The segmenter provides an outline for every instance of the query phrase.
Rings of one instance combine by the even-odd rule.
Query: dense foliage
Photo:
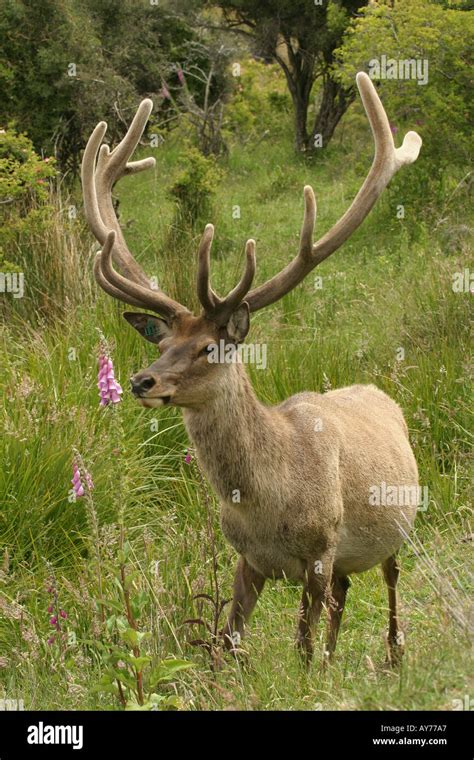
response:
[[[3,94],[0,118],[7,121],[14,120],[31,138],[37,150],[50,154],[54,149],[62,168],[76,171],[82,148],[92,128],[101,119],[108,120],[111,140],[115,139],[141,96],[154,96],[157,111],[164,118],[168,106],[164,82],[176,79],[178,63],[189,54],[186,45],[193,39],[193,33],[185,20],[162,6],[133,0],[48,0],[5,0],[0,9],[0,88]]]
[[[434,4],[428,0],[397,0],[396,4],[385,2],[362,9],[360,15],[350,25],[334,66],[335,75],[348,86],[353,81],[357,70],[369,70],[373,62],[382,62],[380,77],[374,66],[374,73],[385,108],[390,115],[393,135],[400,135],[408,128],[416,128],[424,142],[422,153],[412,172],[410,199],[417,201],[418,206],[424,205],[428,195],[440,205],[456,185],[450,185],[448,174],[453,172],[458,182],[469,178],[474,152],[474,136],[472,128],[474,121],[473,77],[474,29],[474,14]],[[394,191],[399,193],[402,186],[407,194],[407,177],[395,179]],[[390,61],[396,62],[390,77]],[[404,65],[400,70],[399,61]]]

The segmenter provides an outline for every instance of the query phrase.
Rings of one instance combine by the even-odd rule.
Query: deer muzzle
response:
[[[174,385],[155,374],[145,371],[133,376],[130,380],[132,393],[142,405],[149,408],[162,406],[171,403],[173,397],[176,391]]]

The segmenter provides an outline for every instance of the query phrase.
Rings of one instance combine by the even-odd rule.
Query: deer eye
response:
[[[199,351],[199,352],[198,356],[203,356],[211,354],[214,349],[215,345],[216,344],[209,344],[205,346]]]

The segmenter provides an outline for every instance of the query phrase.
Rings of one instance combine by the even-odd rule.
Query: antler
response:
[[[421,147],[422,141],[418,134],[412,131],[407,133],[400,148],[395,148],[387,116],[373,84],[367,74],[358,72],[356,79],[361,98],[372,129],[375,145],[375,156],[370,170],[364,183],[349,208],[341,218],[320,240],[313,244],[312,239],[316,215],[316,202],[312,188],[308,185],[304,187],[305,210],[298,254],[283,270],[262,285],[250,291],[245,299],[252,313],[276,301],[289,292],[304,279],[311,270],[340,247],[359,226],[368,214],[388,183],[401,166],[414,162],[417,158]]]
[[[198,257],[197,290],[198,296],[207,317],[221,326],[226,324],[230,316],[243,300],[251,286],[256,269],[255,246],[255,241],[251,239],[247,241],[245,250],[246,256],[246,265],[244,273],[239,283],[225,298],[221,299],[213,290],[210,285],[210,253],[214,232],[213,224],[207,224],[200,243]]]
[[[165,295],[161,290],[152,288],[146,275],[129,250],[124,238],[113,207],[112,198],[112,187],[122,176],[139,172],[155,165],[155,159],[151,157],[138,161],[128,162],[130,157],[138,144],[153,106],[152,101],[146,98],[141,103],[133,120],[125,136],[111,153],[107,144],[101,146],[107,127],[106,122],[100,122],[91,135],[84,152],[81,172],[85,213],[90,229],[103,247],[102,252],[97,254],[94,263],[94,274],[99,285],[108,293],[119,300],[143,308],[148,308],[168,318],[172,318],[178,311],[188,311],[182,305]],[[122,270],[123,275],[115,270],[112,263],[112,257]]]
[[[341,246],[363,221],[393,176],[401,166],[414,162],[418,156],[422,142],[418,134],[412,131],[407,133],[400,148],[395,148],[387,116],[370,78],[364,72],[358,72],[356,80],[375,141],[375,155],[370,171],[350,207],[336,224],[316,243],[312,242],[316,213],[316,202],[312,188],[308,184],[304,189],[305,208],[299,250],[295,258],[280,272],[261,286],[250,290],[255,273],[255,241],[248,240],[246,246],[246,267],[240,282],[225,298],[219,298],[210,285],[210,252],[214,231],[212,224],[206,226],[199,248],[197,286],[198,296],[207,317],[219,325],[225,325],[232,313],[245,299],[252,313],[278,300],[302,281],[310,271]],[[129,304],[148,308],[170,318],[180,311],[188,312],[186,308],[160,291],[152,288],[145,274],[133,257],[126,244],[113,208],[111,193],[114,183],[124,175],[140,171],[155,165],[154,157],[132,162],[128,161],[142,134],[152,108],[152,102],[147,99],[142,102],[125,137],[111,153],[107,145],[102,145],[96,167],[97,152],[107,129],[106,122],[99,123],[90,137],[83,156],[82,177],[85,211],[90,228],[103,247],[103,251],[95,256],[94,272],[99,285],[112,296]],[[112,258],[117,262],[124,274],[120,274],[113,267]]]

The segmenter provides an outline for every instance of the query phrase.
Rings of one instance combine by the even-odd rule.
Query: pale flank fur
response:
[[[273,407],[263,405],[257,400],[242,364],[230,365],[216,397],[201,409],[183,409],[185,425],[195,445],[199,461],[220,498],[222,529],[228,540],[262,575],[303,580],[308,561],[317,560],[328,545],[335,544],[334,572],[341,575],[364,571],[385,560],[399,548],[403,540],[398,525],[412,525],[416,511],[414,506],[369,505],[370,487],[383,483],[413,486],[418,484],[417,466],[408,440],[406,426],[399,406],[373,385],[348,387],[325,393],[300,393]]]

